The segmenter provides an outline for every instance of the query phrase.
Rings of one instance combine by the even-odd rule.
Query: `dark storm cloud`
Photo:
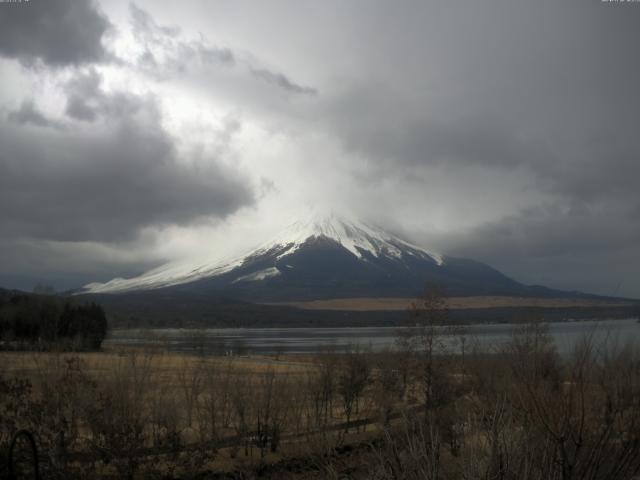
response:
[[[240,173],[216,158],[182,158],[168,133],[161,126],[161,116],[154,97],[141,97],[119,92],[107,94],[100,89],[100,77],[95,71],[74,78],[67,86],[71,100],[76,87],[85,103],[68,104],[67,113],[75,119],[99,122],[97,130],[83,127],[83,122],[60,131],[52,131],[39,135],[31,129],[13,127],[8,123],[0,131],[0,220],[3,235],[71,241],[119,241],[132,238],[144,227],[178,224],[185,225],[202,218],[223,217],[254,201],[252,188]]]
[[[530,208],[502,219],[482,224],[461,234],[430,235],[431,242],[435,241],[447,249],[450,254],[484,260],[507,274],[531,284],[538,284],[569,290],[580,290],[608,295],[625,295],[638,298],[637,273],[640,269],[640,256],[637,249],[640,244],[640,229],[637,221],[632,221],[630,208],[623,206],[616,214],[614,208],[574,209],[562,209],[552,204],[541,207]]]
[[[547,163],[551,154],[544,149],[544,145],[519,134],[516,127],[506,119],[492,117],[487,113],[469,111],[457,118],[447,118],[446,113],[436,114],[436,108],[414,112],[416,107],[402,96],[395,96],[392,90],[380,86],[373,91],[365,87],[339,95],[332,106],[332,124],[348,149],[364,153],[382,166],[389,165],[405,168],[428,167],[433,165],[466,166],[484,165],[488,167],[513,168],[536,161]]]
[[[391,167],[402,174],[405,169],[443,165],[462,169],[469,165],[503,169],[524,168],[539,180],[540,187],[557,193],[586,198],[601,193],[615,194],[618,187],[629,193],[629,179],[640,175],[640,142],[636,131],[640,120],[640,63],[636,51],[640,40],[640,9],[627,5],[621,8],[597,2],[543,0],[539,2],[465,2],[447,6],[426,3],[392,11],[379,5],[363,18],[361,30],[372,31],[389,15],[385,36],[370,36],[371,44],[358,52],[362,75],[336,91],[325,111],[327,122],[346,147],[372,158],[371,166]],[[380,175],[389,173],[384,167]]]
[[[48,127],[61,128],[61,123],[48,118],[38,109],[33,100],[23,100],[19,109],[9,112],[7,119],[12,122],[22,125],[30,124],[41,127]]]
[[[487,255],[512,257],[517,256],[529,257],[558,256],[569,254],[596,254],[609,249],[623,249],[627,247],[640,244],[640,229],[628,221],[629,209],[625,208],[620,215],[613,216],[608,212],[601,209],[565,209],[552,205],[524,209],[517,214],[508,216],[499,220],[485,223],[475,228],[467,238],[459,238],[456,243],[450,245],[450,250],[457,251],[463,249],[469,254],[473,251],[477,255]]]
[[[354,63],[351,72],[341,83],[324,90],[319,112],[308,115],[340,141],[342,146],[364,160],[350,170],[364,185],[397,183],[398,197],[420,205],[425,196],[406,179],[423,180],[428,192],[431,174],[451,180],[451,191],[434,200],[446,205],[449,198],[462,199],[477,216],[477,228],[453,230],[439,242],[440,250],[487,261],[526,281],[537,277],[556,285],[610,293],[605,284],[611,277],[628,277],[626,293],[639,296],[640,230],[638,180],[640,176],[640,65],[637,48],[640,43],[640,9],[638,5],[575,0],[527,2],[494,1],[484,2],[411,2],[399,8],[380,2],[353,5],[352,16],[362,6],[363,12],[354,24],[355,37],[345,53]],[[512,214],[501,219],[479,191],[503,190],[505,174],[525,187],[513,200]],[[481,185],[467,191],[452,186],[466,183]],[[443,219],[441,228],[448,230],[458,219]],[[415,238],[425,245],[432,245],[432,235]],[[429,204],[420,220],[429,223]],[[496,173],[494,177],[476,175],[479,171]],[[532,207],[518,210],[526,198]]]
[[[38,240],[27,238],[16,238],[14,239],[0,239],[0,286],[22,289],[29,291],[37,284],[55,285],[58,291],[74,288],[95,281],[106,281],[119,276],[135,276],[157,265],[158,260],[147,256],[138,243],[128,243],[115,245],[111,248],[98,244],[71,242],[57,242]]]
[[[38,60],[52,66],[74,65],[99,61],[105,58],[107,54],[102,43],[102,37],[110,26],[108,19],[98,11],[93,2],[88,0],[33,0],[26,2],[5,2],[0,5],[0,55],[17,59],[26,65]]]
[[[100,116],[104,116],[117,119],[126,119],[131,117],[155,104],[152,98],[135,95],[120,91],[105,93],[101,87],[102,79],[99,73],[92,68],[86,72],[77,74],[66,84],[64,89],[67,95],[67,99],[65,113],[71,118],[87,122],[92,122]]]
[[[67,98],[66,109],[66,114],[74,119],[86,121],[93,121],[97,115],[97,111],[101,106],[108,105],[107,99],[99,90],[101,79],[99,75],[95,70],[91,70],[89,73],[76,76],[66,85]]]

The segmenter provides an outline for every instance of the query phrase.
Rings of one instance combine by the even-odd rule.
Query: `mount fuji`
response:
[[[212,294],[256,302],[278,302],[357,297],[416,297],[428,282],[441,285],[449,296],[492,295],[521,296],[554,296],[567,294],[542,287],[525,286],[485,264],[472,260],[441,255],[410,243],[379,228],[334,214],[316,216],[293,223],[274,239],[240,257],[221,261],[200,261],[185,263],[171,263],[152,270],[138,277],[127,279],[117,278],[105,283],[86,284],[77,294],[118,294],[160,291],[177,293]]]

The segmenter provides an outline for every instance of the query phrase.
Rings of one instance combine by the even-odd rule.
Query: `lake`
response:
[[[117,329],[110,332],[105,342],[106,347],[148,346],[159,345],[176,352],[201,352],[211,354],[234,353],[238,354],[315,353],[330,349],[340,351],[355,345],[377,351],[393,347],[398,331],[396,327],[347,327],[343,328],[265,328],[221,329],[217,328],[203,329]],[[593,335],[596,341],[607,339],[611,342],[624,343],[628,341],[640,343],[640,324],[635,318],[592,321],[576,321],[549,323],[551,333],[559,352],[565,354],[571,351],[576,343],[586,335]],[[482,351],[490,351],[510,340],[515,324],[478,324],[465,326],[466,349],[476,344]],[[448,336],[449,351],[459,351],[460,346],[454,337]]]

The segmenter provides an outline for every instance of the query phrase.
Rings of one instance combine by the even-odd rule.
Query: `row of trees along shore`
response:
[[[107,333],[107,320],[103,308],[95,303],[75,304],[68,300],[51,295],[28,294],[21,292],[8,292],[0,297],[0,349],[37,349],[60,348],[67,350],[98,350]]]

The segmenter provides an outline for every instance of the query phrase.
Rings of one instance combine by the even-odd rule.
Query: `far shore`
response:
[[[449,297],[447,301],[448,307],[455,310],[502,308],[516,307],[521,308],[565,308],[588,307],[630,307],[636,305],[640,306],[640,302],[635,302],[628,300],[620,300],[572,298],[543,298],[496,296],[472,296],[468,297]],[[368,311],[400,311],[407,310],[416,299],[410,298],[344,298],[321,300],[265,303],[265,305],[273,305],[290,306],[306,310]]]

